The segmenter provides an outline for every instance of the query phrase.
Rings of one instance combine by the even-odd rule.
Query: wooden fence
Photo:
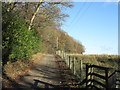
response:
[[[82,60],[80,60],[78,61],[78,58],[77,57],[74,57],[70,55],[65,54],[63,51],[60,51],[60,50],[55,53],[60,56],[65,63],[68,68],[71,69],[71,70],[74,73],[74,75],[77,75],[78,77],[80,77],[80,81],[82,81],[83,80],[83,76],[85,76],[85,72],[84,72],[84,75],[83,75],[83,63],[82,63]],[[85,70],[84,70],[85,71]],[[84,78],[85,78],[85,77]]]
[[[60,56],[66,64],[66,66],[70,68],[73,73],[79,77],[80,77],[81,84],[79,85],[87,84],[85,85],[87,89],[88,88],[106,88],[106,90],[108,90],[108,88],[120,88],[120,71],[112,69],[113,68],[108,68],[95,65],[87,64],[82,62],[82,60],[78,60],[78,58],[76,57],[71,56],[66,54],[62,51],[58,50],[60,51],[56,51],[56,54]],[[104,75],[99,74],[99,72],[100,72],[102,71]],[[111,74],[110,71],[113,71]]]
[[[106,88],[106,90],[108,90],[110,88],[119,88],[120,86],[119,87],[120,83],[120,79],[117,78],[120,78],[116,76],[119,74],[116,74],[120,72],[120,71],[112,69],[113,68],[108,68],[95,65],[87,64],[86,65],[86,81],[87,79],[86,83],[86,87],[89,88],[89,87],[92,88],[92,87],[96,88]],[[105,72],[104,76],[100,74],[94,72],[94,68],[100,69],[99,70],[100,73],[100,70],[104,70],[104,74]],[[109,75],[109,71],[111,70],[115,71],[113,73]],[[95,77],[99,77],[99,80],[97,80],[93,77],[95,76]],[[100,82],[100,81],[102,79],[106,82]],[[99,87],[96,86],[96,84],[99,86]],[[103,87],[100,87],[101,86]]]

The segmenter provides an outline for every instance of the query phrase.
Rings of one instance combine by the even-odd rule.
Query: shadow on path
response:
[[[38,80],[34,79],[35,82],[32,88],[41,88],[37,86],[39,82],[40,83],[44,85],[44,88],[50,88],[51,87],[56,88],[60,88],[59,85],[55,85],[48,83]]]
[[[58,68],[58,64],[57,66],[55,58],[53,55],[48,55],[44,57],[35,67],[31,69],[27,75],[21,77],[20,80],[20,81],[16,87],[21,88],[27,88],[25,87],[30,88],[58,88],[60,86],[61,78],[60,73]]]

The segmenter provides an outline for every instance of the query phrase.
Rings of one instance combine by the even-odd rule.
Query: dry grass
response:
[[[89,63],[95,65],[107,67],[110,68],[108,67],[118,69],[118,64],[119,60],[118,55],[80,55],[75,57],[79,58],[78,59],[78,61],[83,60],[83,63]],[[74,56],[75,56],[75,55],[74,54]]]

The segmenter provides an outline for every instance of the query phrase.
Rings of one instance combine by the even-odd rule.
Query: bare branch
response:
[[[35,18],[36,14],[37,14],[42,3],[42,0],[41,0],[37,7],[35,12],[34,15],[33,15],[31,20],[30,23],[28,30],[29,32],[33,23],[33,21]]]

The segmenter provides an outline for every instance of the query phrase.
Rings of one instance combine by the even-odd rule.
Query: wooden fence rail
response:
[[[107,89],[105,90],[108,90],[110,88],[120,88],[120,76],[117,75],[120,75],[120,71],[118,70],[114,70],[115,71],[109,75],[108,75],[110,70],[113,70],[112,68],[108,68],[100,66],[88,64],[89,63],[83,63],[82,60],[77,60],[79,59],[76,57],[74,57],[66,54],[62,51],[58,50],[60,51],[56,51],[56,54],[60,56],[61,56],[61,57],[64,61],[65,62],[67,67],[69,67],[74,74],[80,77],[81,84],[79,85],[82,85],[86,83],[86,88],[97,88],[102,87]],[[104,75],[101,75],[96,72],[94,72],[94,69],[96,69],[104,71]],[[86,72],[86,77],[83,78],[83,70]],[[83,65],[87,65],[86,66],[84,70],[83,68]],[[99,79],[100,80],[96,80],[96,78],[94,77],[98,77]],[[104,83],[100,81],[101,79],[104,80]],[[78,66],[76,69],[77,64],[79,64],[79,69]],[[80,72],[80,73],[77,72],[78,68]],[[79,61],[79,63],[78,62]]]
[[[119,80],[117,76],[118,74],[117,75],[118,71],[120,74],[120,71],[116,70],[110,75],[108,77],[109,70],[112,68],[108,68],[95,65],[90,65],[86,64],[86,79],[87,77],[86,87],[95,87],[93,86],[98,87],[96,86],[92,84],[93,85],[89,84],[88,86],[88,82],[89,82],[93,83],[91,82],[96,83],[98,84],[104,88],[106,88],[106,90],[108,90],[108,88],[120,88],[120,78]],[[103,76],[97,73],[91,72],[89,72],[89,68],[98,68],[105,71],[105,76]],[[91,76],[95,76],[105,80],[105,83],[101,82],[99,82],[99,81],[92,78],[88,79],[89,75]],[[108,81],[110,80],[111,77],[112,79],[112,81]]]

